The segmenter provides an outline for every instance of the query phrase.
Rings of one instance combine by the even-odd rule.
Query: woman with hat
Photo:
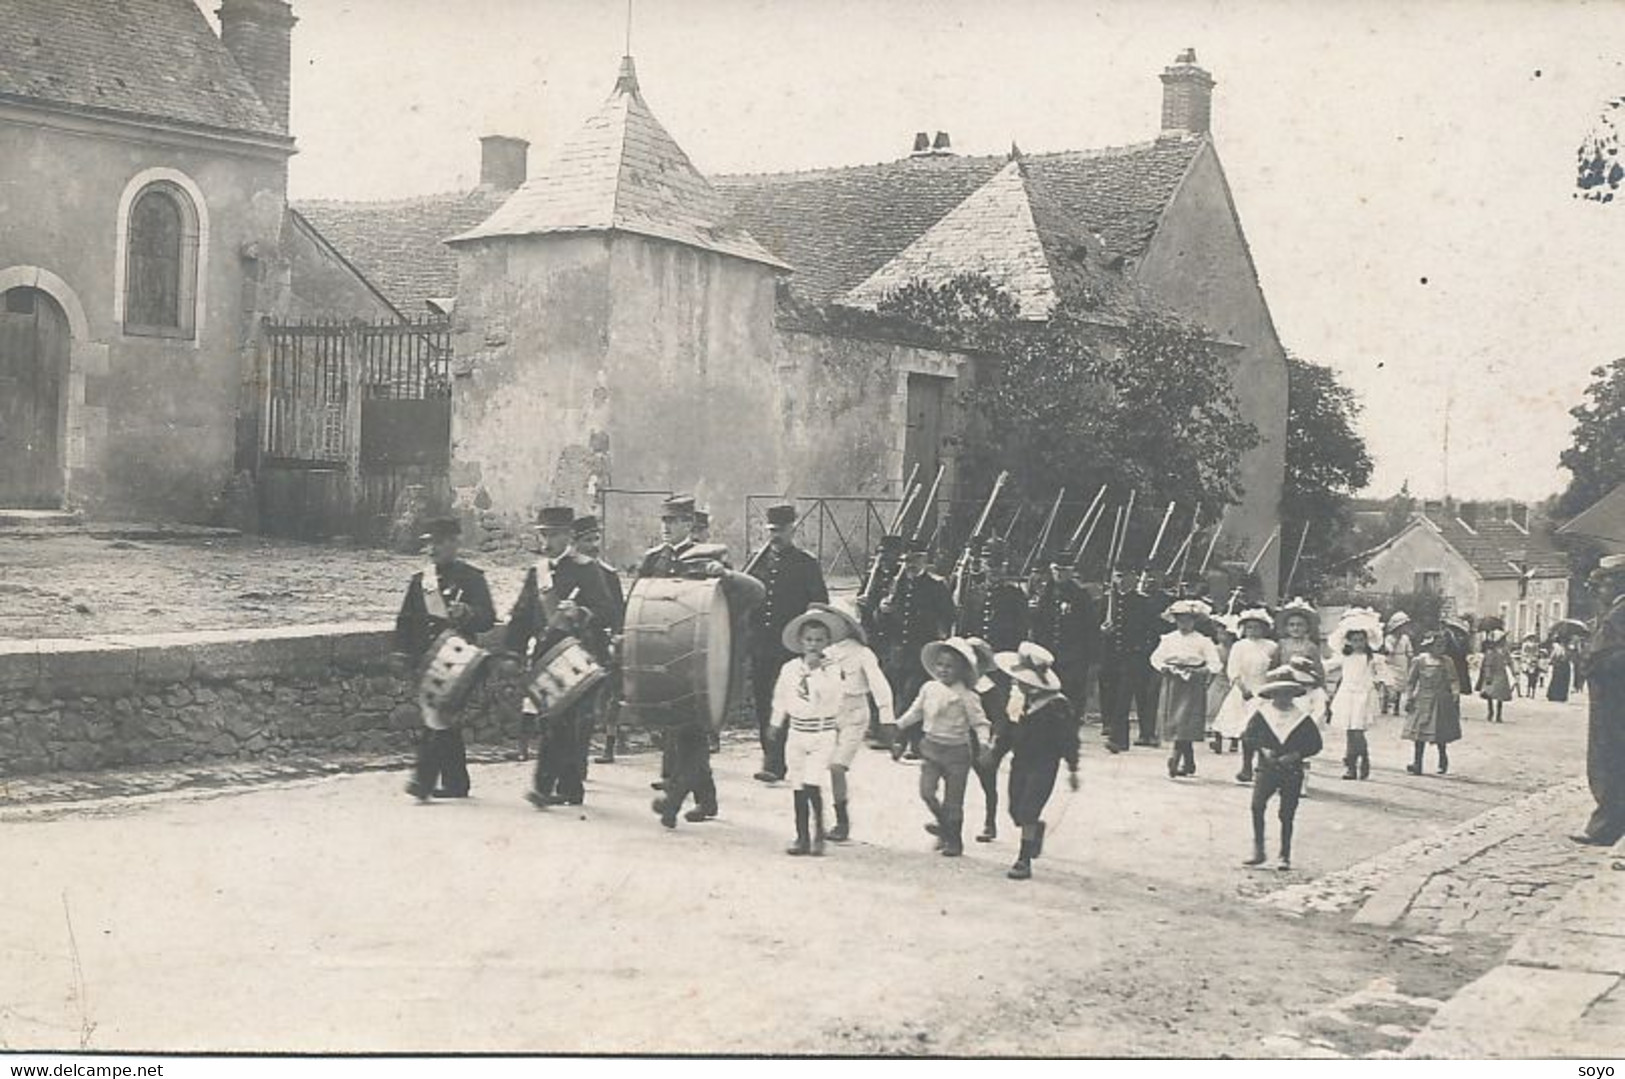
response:
[[[1412,620],[1406,612],[1398,610],[1389,617],[1383,642],[1383,650],[1392,678],[1384,693],[1382,714],[1399,714],[1403,703],[1403,690],[1408,678],[1410,665],[1414,652],[1410,629]]]
[[[935,818],[926,830],[937,837],[942,855],[956,857],[963,853],[963,804],[966,785],[973,761],[990,742],[991,727],[974,686],[977,680],[977,657],[973,646],[960,637],[926,643],[919,660],[931,677],[897,722],[900,732],[920,726],[920,797]],[[903,742],[893,738],[894,760],[902,756]],[[944,788],[944,797],[939,801],[938,788]]]
[[[824,656],[841,681],[842,697],[836,723],[836,737],[829,768],[835,823],[828,836],[831,841],[844,842],[850,838],[848,775],[869,730],[872,702],[882,724],[895,724],[892,690],[868,641],[860,613],[852,599],[841,598],[830,604],[813,604],[809,611],[825,613],[840,620],[844,628],[825,650]]]
[[[1423,636],[1419,644],[1420,653],[1412,664],[1406,688],[1406,718],[1401,737],[1414,742],[1414,761],[1405,769],[1412,775],[1421,775],[1426,744],[1434,743],[1438,750],[1438,774],[1447,774],[1449,763],[1446,745],[1461,738],[1460,709],[1460,687],[1455,663],[1446,653],[1447,644],[1441,632],[1430,632]]]
[[[1227,662],[1227,672],[1232,686],[1215,720],[1215,745],[1221,737],[1239,741],[1250,717],[1252,699],[1277,661],[1277,643],[1267,637],[1274,624],[1267,610],[1260,608],[1250,608],[1234,616],[1241,637],[1232,644]],[[1252,755],[1244,754],[1242,770],[1236,777],[1239,782],[1248,783],[1252,781]]]
[[[1494,629],[1486,633],[1476,690],[1487,702],[1487,721],[1497,723],[1504,722],[1503,713],[1504,703],[1513,698],[1511,663],[1504,629]]]
[[[998,741],[1012,753],[1008,784],[1008,812],[1022,834],[1017,860],[1006,874],[1010,879],[1023,880],[1031,878],[1031,861],[1041,854],[1046,825],[1041,816],[1053,790],[1061,760],[1067,762],[1070,790],[1079,789],[1079,716],[1076,706],[1063,694],[1061,682],[1053,669],[1054,657],[1039,645],[1024,641],[1014,652],[1000,652],[994,657],[998,668],[1011,682],[1021,702]]]
[[[774,735],[789,728],[783,743],[787,776],[792,783],[797,838],[787,853],[798,856],[823,854],[826,836],[822,794],[823,779],[829,772],[836,744],[837,718],[844,699],[838,672],[825,653],[830,644],[848,632],[845,620],[825,608],[804,611],[786,624],[780,639],[786,650],[794,649],[801,653],[785,663],[776,682],[772,702],[771,727]]]
[[[1204,740],[1207,686],[1210,678],[1223,668],[1215,643],[1197,629],[1200,621],[1212,614],[1209,606],[1200,599],[1179,599],[1166,608],[1163,619],[1174,623],[1175,628],[1162,636],[1150,658],[1150,666],[1161,674],[1163,683],[1159,699],[1159,737],[1174,743],[1167,767],[1170,778],[1195,775],[1194,742]]]
[[[1331,657],[1326,666],[1328,670],[1341,676],[1330,706],[1331,721],[1345,732],[1344,780],[1368,779],[1370,771],[1370,760],[1366,732],[1380,714],[1380,703],[1392,677],[1382,656],[1374,651],[1374,644],[1382,634],[1382,623],[1376,612],[1368,608],[1349,608],[1340,619],[1330,638]]]
[[[1305,759],[1319,752],[1323,745],[1315,713],[1305,699],[1311,687],[1311,677],[1299,669],[1281,665],[1269,672],[1268,680],[1258,688],[1244,738],[1259,757],[1251,804],[1253,853],[1243,864],[1252,868],[1265,863],[1265,816],[1269,801],[1279,795],[1280,845],[1279,870],[1289,870],[1296,811],[1303,791]]]

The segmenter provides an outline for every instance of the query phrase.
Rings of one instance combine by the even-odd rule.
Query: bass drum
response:
[[[635,581],[626,602],[621,654],[623,720],[657,728],[674,728],[697,724],[720,729],[725,718],[733,647],[729,604],[720,579],[650,578]]]

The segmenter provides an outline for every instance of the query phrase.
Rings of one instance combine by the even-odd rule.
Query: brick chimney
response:
[[[281,130],[288,131],[291,63],[290,56],[291,32],[297,20],[287,0],[222,0],[217,12],[220,22],[222,42],[234,59]]]
[[[1212,92],[1215,82],[1210,73],[1198,65],[1194,48],[1188,48],[1181,52],[1172,65],[1164,69],[1160,77],[1164,87],[1162,109],[1162,130],[1165,135],[1204,134],[1210,132]]]
[[[525,139],[501,135],[488,135],[481,138],[481,156],[480,187],[495,190],[513,190],[522,185],[527,177],[529,143]]]

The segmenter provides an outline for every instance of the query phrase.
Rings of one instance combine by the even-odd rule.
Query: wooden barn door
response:
[[[66,317],[51,297],[33,288],[14,288],[0,297],[0,506],[25,507],[53,507],[61,504],[62,476],[58,450],[58,435],[62,388],[67,366],[70,337]]]
[[[919,480],[929,488],[941,462],[944,431],[944,407],[949,379],[935,376],[910,373],[908,377],[906,398],[907,424],[904,447],[904,476],[913,474],[917,465]],[[923,535],[930,535],[936,524],[936,509],[934,505],[925,508]]]

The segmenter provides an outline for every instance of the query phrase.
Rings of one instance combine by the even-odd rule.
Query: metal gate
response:
[[[411,321],[263,323],[262,345],[263,409],[259,468],[262,520],[268,532],[309,539],[344,534],[369,541],[381,538],[400,490],[409,483],[444,490],[450,454],[451,326],[449,319],[437,317]]]

